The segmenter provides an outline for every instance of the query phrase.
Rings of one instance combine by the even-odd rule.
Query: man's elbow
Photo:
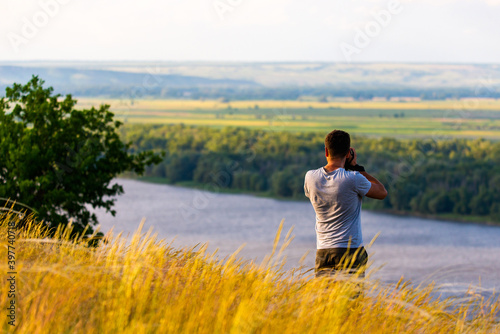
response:
[[[373,189],[374,190],[370,189],[370,191],[365,195],[368,197],[375,199],[382,200],[386,198],[388,194],[388,193],[384,186],[382,185],[380,185]]]
[[[387,196],[387,192],[384,193],[376,194],[377,195],[371,196],[371,198],[379,200],[384,200]]]
[[[385,187],[386,186],[381,185],[380,189],[379,190],[378,199],[381,200],[385,199],[387,197],[388,193]]]

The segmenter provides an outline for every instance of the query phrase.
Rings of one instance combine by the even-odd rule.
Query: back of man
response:
[[[316,213],[316,227],[317,242],[316,265],[316,276],[330,275],[348,265],[353,267],[347,272],[352,273],[366,266],[368,255],[364,248],[361,227],[361,210],[362,198],[370,192],[373,198],[383,199],[387,194],[382,184],[377,180],[365,172],[364,167],[358,165],[355,150],[350,147],[350,137],[346,132],[339,130],[334,130],[325,138],[325,155],[327,159],[327,165],[317,169],[308,171],[305,176],[304,187],[305,195],[309,198]],[[360,275],[365,274],[362,269]]]
[[[316,212],[317,249],[340,248],[357,248],[363,245],[363,240],[361,230],[361,221],[360,216],[362,199],[371,187],[371,183],[362,175],[358,172],[346,171],[343,167],[327,173],[322,166],[321,168],[307,172],[305,178],[305,192]]]

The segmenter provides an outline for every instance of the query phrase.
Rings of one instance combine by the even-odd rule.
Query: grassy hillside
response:
[[[275,252],[260,265],[239,260],[236,253],[229,258],[221,259],[214,254],[206,254],[203,246],[196,248],[175,249],[149,232],[144,235],[139,228],[128,244],[123,236],[107,234],[108,242],[95,249],[86,247],[82,240],[68,241],[67,230],[58,230],[58,240],[44,238],[47,233],[31,224],[28,229],[20,232],[15,239],[15,251],[17,271],[17,318],[15,327],[8,325],[4,315],[1,326],[2,332],[29,333],[281,333],[396,333],[408,332],[429,333],[483,333],[500,331],[497,317],[499,303],[491,304],[474,295],[464,300],[436,300],[431,298],[432,288],[416,289],[401,281],[395,286],[385,286],[372,281],[353,278],[347,281],[326,279],[309,279],[307,274],[280,271],[279,248],[285,247],[291,239],[290,234],[280,243],[281,226],[274,246]],[[7,224],[13,217],[4,216],[0,221],[0,237],[2,249],[7,249]],[[4,281],[0,288],[0,306],[5,312],[8,302],[8,285]],[[8,272],[6,255],[0,265],[4,273]],[[360,284],[364,285],[363,292],[359,294]]]

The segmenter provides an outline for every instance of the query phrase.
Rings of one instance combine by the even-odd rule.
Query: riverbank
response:
[[[474,216],[472,215],[466,216],[459,214],[449,213],[433,215],[407,211],[399,211],[391,209],[387,210],[373,208],[373,206],[365,202],[363,205],[363,209],[375,212],[399,216],[406,216],[445,221],[465,223],[478,224],[492,226],[500,226],[500,221],[494,221],[488,216]],[[180,182],[172,185],[166,178],[152,177],[141,177],[137,178],[123,177],[124,178],[132,179],[150,183],[161,184],[166,184],[173,186],[210,191],[214,191],[213,187],[204,184],[200,184],[192,181]],[[269,192],[250,192],[237,189],[217,188],[217,192],[231,194],[242,194],[285,201],[302,201],[309,202],[305,195],[303,199],[297,198],[281,197],[273,195]]]

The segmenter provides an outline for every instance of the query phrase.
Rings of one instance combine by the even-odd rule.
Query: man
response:
[[[357,272],[363,277],[368,255],[363,246],[360,215],[363,196],[382,200],[387,196],[387,192],[383,184],[366,172],[363,166],[358,165],[356,151],[350,147],[351,143],[349,134],[341,130],[334,130],[325,137],[325,155],[328,163],[323,167],[308,171],[305,176],[304,188],[305,194],[310,200],[316,214],[317,251],[315,269],[316,277],[332,275],[339,270],[344,270],[351,274]]]

